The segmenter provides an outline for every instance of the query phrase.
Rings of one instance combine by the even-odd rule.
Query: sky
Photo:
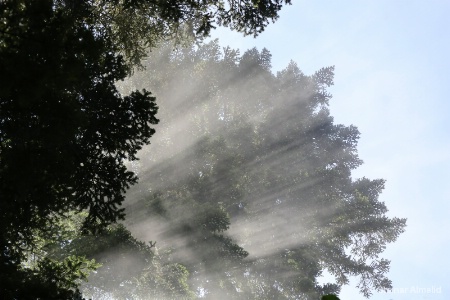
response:
[[[388,216],[408,218],[406,230],[395,243],[389,244],[382,256],[391,260],[391,270],[388,277],[393,281],[393,291],[389,293],[374,293],[371,299],[380,300],[428,299],[433,300],[450,299],[450,260],[447,255],[450,244],[450,219],[448,215],[450,211],[450,103],[447,98],[450,92],[450,1],[439,0],[418,1],[414,0],[300,1],[293,0],[293,5],[284,7],[277,22],[271,25],[256,39],[250,36],[244,37],[227,29],[216,29],[211,38],[218,38],[222,45],[240,49],[242,54],[246,49],[256,47],[260,50],[265,47],[272,53],[272,66],[274,72],[280,71],[292,60],[296,62],[301,70],[308,75],[323,67],[335,65],[335,84],[329,91],[334,95],[329,107],[336,123],[357,126],[361,133],[358,149],[359,154],[365,163],[353,173],[353,177],[383,178],[387,180],[385,189],[380,200],[385,202],[389,210]],[[341,291],[341,300],[356,300],[365,298],[358,292],[355,281]]]

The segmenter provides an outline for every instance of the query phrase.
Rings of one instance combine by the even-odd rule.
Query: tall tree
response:
[[[380,257],[387,243],[394,242],[405,228],[405,219],[386,217],[387,207],[378,199],[384,185],[384,180],[353,179],[350,172],[362,164],[356,149],[359,133],[355,126],[335,125],[327,107],[331,96],[326,90],[333,82],[334,67],[323,68],[311,76],[305,76],[293,62],[275,76],[270,72],[270,52],[252,49],[241,55],[228,47],[221,51],[217,41],[196,48],[190,48],[174,51],[164,48],[149,59],[147,69],[160,71],[135,74],[132,83],[138,86],[151,86],[161,100],[161,124],[154,144],[141,152],[141,182],[130,194],[129,213],[135,224],[153,224],[147,218],[168,226],[152,235],[162,247],[173,247],[174,255],[191,270],[191,287],[203,296],[212,298],[315,299],[321,294],[338,293],[341,286],[347,284],[350,276],[358,276],[360,291],[367,297],[375,290],[386,290],[392,286],[387,276],[390,262]],[[319,285],[318,278],[326,271],[334,276],[335,282]]]
[[[207,34],[214,24],[227,25],[244,32],[258,34],[267,24],[268,20],[276,19],[282,1],[242,1],[228,5],[221,1],[137,1],[7,0],[0,3],[0,146],[0,293],[10,298],[26,298],[22,291],[33,282],[43,282],[45,276],[36,275],[39,269],[31,270],[24,267],[23,263],[36,244],[35,230],[50,230],[52,220],[63,218],[70,211],[89,211],[83,227],[86,232],[98,232],[107,225],[125,217],[121,207],[124,191],[138,180],[136,176],[125,168],[124,160],[136,160],[136,153],[149,139],[154,132],[151,126],[157,123],[155,100],[148,91],[135,91],[124,97],[116,90],[115,82],[124,79],[143,56],[144,50],[162,40],[176,36],[183,30],[190,32],[196,37]],[[78,294],[73,284],[52,279],[45,281],[55,288],[61,287],[61,292]],[[58,297],[49,288],[47,296],[39,292],[27,295],[30,299]],[[75,279],[78,270],[72,269]],[[60,266],[60,262],[55,261],[54,266]]]

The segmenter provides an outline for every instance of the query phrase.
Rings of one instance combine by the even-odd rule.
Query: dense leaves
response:
[[[137,234],[158,240],[159,246],[173,248],[174,256],[192,272],[191,287],[204,297],[214,299],[246,298],[271,299],[316,299],[321,295],[335,293],[354,276],[358,277],[361,293],[368,297],[373,290],[386,290],[392,286],[387,276],[389,261],[379,257],[387,243],[394,242],[404,229],[405,219],[386,217],[387,208],[378,198],[384,186],[384,180],[353,179],[350,172],[362,164],[356,149],[359,133],[355,126],[335,125],[327,107],[331,96],[326,89],[333,84],[333,67],[323,68],[311,76],[304,75],[293,62],[275,76],[270,71],[270,52],[252,49],[242,54],[229,48],[221,50],[216,41],[197,48],[188,48],[171,51],[169,46],[153,53],[147,64],[148,72],[137,73],[124,89],[135,86],[150,86],[161,99],[161,124],[153,145],[141,152],[141,168],[135,165],[143,180],[130,194],[129,214]],[[335,277],[334,282],[319,285],[318,278],[326,271]],[[138,228],[151,228],[157,223],[164,228],[142,234]]]
[[[101,234],[107,225],[125,217],[120,206],[124,199],[124,192],[137,181],[136,175],[125,167],[124,161],[136,159],[135,153],[144,146],[155,131],[150,126],[157,123],[155,98],[146,90],[132,91],[126,96],[119,93],[114,84],[129,75],[132,67],[139,64],[149,47],[154,47],[159,41],[174,38],[185,41],[189,37],[199,39],[210,31],[214,24],[225,25],[248,34],[260,33],[270,20],[276,20],[281,1],[242,1],[229,5],[222,1],[121,1],[85,0],[81,1],[63,0],[0,0],[0,243],[0,294],[6,298],[41,299],[80,297],[77,287],[78,280],[87,277],[80,272],[81,265],[72,261],[84,261],[82,257],[65,257],[55,261],[37,255],[42,241],[53,243],[49,236],[55,237],[55,229],[72,211],[88,213],[83,220],[82,233]],[[30,255],[43,260],[31,265],[25,264]]]
[[[42,243],[41,254],[46,259],[51,259],[57,261],[75,255],[86,258],[97,263],[95,272],[91,273],[88,281],[81,284],[81,289],[85,297],[96,299],[108,299],[115,298],[119,299],[132,298],[142,299],[155,298],[191,298],[192,294],[186,282],[189,275],[188,270],[183,266],[171,260],[170,251],[155,251],[155,242],[146,243],[136,240],[124,226],[118,224],[110,225],[103,231],[94,235],[86,235],[80,230],[85,214],[73,214],[59,226],[59,237],[50,237]]]
[[[158,121],[155,117],[157,107],[149,92],[135,92],[123,98],[116,89],[115,82],[125,77],[127,69],[122,58],[116,54],[108,41],[90,30],[72,14],[64,10],[53,9],[51,1],[33,1],[29,3],[13,2],[2,2],[1,15],[0,79],[2,83],[0,93],[0,224],[1,228],[0,245],[0,262],[2,273],[12,275],[14,283],[2,280],[0,292],[10,298],[30,299],[55,297],[59,299],[68,298],[77,289],[77,278],[86,278],[78,274],[79,265],[66,264],[68,257],[60,262],[45,260],[33,266],[33,270],[21,270],[21,264],[36,247],[37,237],[34,230],[50,230],[53,225],[47,220],[61,217],[73,210],[89,212],[84,224],[85,230],[96,231],[108,224],[124,217],[123,209],[119,208],[124,199],[124,191],[138,178],[124,166],[124,159],[134,159],[136,151],[148,142],[154,131],[150,126]],[[26,284],[37,288],[25,288]]]
[[[387,207],[377,199],[383,188],[383,180],[353,179],[350,172],[361,164],[355,151],[359,132],[354,126],[335,125],[326,106],[331,97],[326,90],[333,82],[333,67],[323,68],[311,76],[304,75],[293,62],[275,77],[270,71],[270,52],[253,49],[241,55],[228,47],[221,51],[216,43],[173,51],[170,47],[164,47],[147,62],[147,73],[136,75],[135,84],[153,88],[164,101],[162,117],[164,121],[157,145],[142,152],[142,168],[135,167],[146,181],[130,195],[129,211],[134,223],[129,225],[138,233],[158,240],[159,248],[136,240],[123,225],[109,225],[124,217],[122,206],[125,191],[137,181],[137,176],[125,166],[149,140],[157,123],[155,99],[147,90],[119,93],[115,85],[130,73],[132,66],[138,65],[148,49],[164,39],[200,39],[216,25],[224,25],[247,34],[259,34],[271,20],[276,19],[284,1],[147,1],[143,0],[91,1],[10,1],[0,1],[0,294],[7,299],[82,299],[78,286],[94,270],[98,269],[83,286],[86,295],[98,297],[133,298],[182,297],[284,299],[314,299],[321,295],[338,292],[349,276],[359,276],[361,293],[368,297],[372,290],[388,289],[391,284],[385,275],[390,263],[379,257],[387,242],[393,242],[403,230],[406,220],[386,217]],[[335,276],[336,283],[319,284],[317,278],[326,270]],[[138,231],[159,224],[145,235]]]
[[[105,39],[97,37],[72,15],[62,10],[53,10],[51,2],[43,1],[28,4],[6,7],[2,16],[2,22],[9,31],[2,36],[4,44],[0,53],[2,90],[0,95],[1,189],[2,248],[7,247],[11,251],[32,242],[31,229],[45,226],[45,218],[53,214],[59,214],[75,209],[89,209],[90,214],[85,225],[94,229],[98,225],[107,224],[123,217],[123,212],[118,207],[124,199],[123,193],[137,178],[123,166],[123,159],[134,159],[136,151],[148,142],[154,130],[149,127],[159,121],[154,117],[157,108],[149,92],[135,92],[123,98],[115,88],[115,81],[124,78],[127,70],[120,56],[115,55],[113,50]]]
[[[153,48],[162,40],[174,40],[180,43],[193,40],[200,41],[218,26],[226,26],[233,30],[241,32],[246,35],[257,35],[263,31],[270,21],[274,22],[278,17],[278,13],[284,4],[290,4],[291,0],[243,0],[239,1],[229,0],[129,0],[87,0],[79,1],[67,0],[65,1],[53,1],[68,10],[82,11],[84,21],[91,29],[100,34],[110,37],[116,49],[125,56],[131,65],[139,64],[140,60],[145,56],[149,48]]]

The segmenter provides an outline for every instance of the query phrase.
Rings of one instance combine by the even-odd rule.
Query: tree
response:
[[[34,229],[49,230],[48,218],[54,219],[74,210],[89,210],[85,224],[85,230],[95,231],[123,217],[124,213],[119,207],[124,199],[123,192],[138,179],[123,164],[124,159],[135,159],[135,154],[149,139],[154,131],[150,126],[158,121],[155,117],[157,107],[149,92],[134,92],[122,98],[115,86],[115,82],[126,77],[127,67],[107,39],[97,36],[78,19],[76,14],[52,7],[52,1],[8,2],[1,3],[2,30],[0,56],[2,86],[0,93],[0,183],[1,211],[0,263],[3,275],[9,277],[6,269],[20,270],[20,265],[35,245]],[[2,294],[6,293],[3,288],[13,295],[23,292],[19,287],[13,292],[8,280],[2,282]]]
[[[361,164],[356,148],[359,134],[355,126],[335,125],[327,107],[331,96],[326,90],[333,82],[333,67],[323,68],[311,76],[304,75],[293,62],[275,76],[270,71],[270,52],[253,49],[241,55],[228,47],[221,51],[217,41],[205,45],[172,51],[168,47],[153,53],[146,66],[148,70],[160,70],[135,74],[131,83],[137,86],[150,86],[162,101],[160,117],[162,121],[152,146],[141,151],[140,184],[130,191],[128,213],[133,222],[166,224],[165,229],[153,236],[161,247],[174,247],[174,255],[192,274],[190,284],[201,296],[214,298],[303,299],[317,299],[319,295],[338,293],[341,286],[348,283],[349,276],[359,277],[359,290],[367,297],[375,290],[391,289],[391,282],[386,276],[390,262],[379,257],[387,243],[394,242],[405,228],[405,219],[386,217],[387,208],[378,198],[384,186],[384,180],[353,179],[350,172]],[[335,276],[335,282],[320,285],[317,278],[326,271]]]
[[[89,21],[91,26],[95,27],[96,31],[103,32],[112,37],[115,45],[129,60],[133,64],[139,63],[142,57],[146,56],[149,47],[153,48],[162,40],[170,40],[183,43],[185,41],[200,40],[208,35],[210,31],[218,26],[225,26],[233,30],[249,35],[256,36],[263,31],[268,24],[278,19],[278,13],[284,4],[291,4],[291,0],[246,0],[242,1],[226,0],[205,0],[199,1],[185,0],[157,1],[141,0],[94,0]],[[71,3],[71,6],[76,5],[76,1],[66,1]]]
[[[157,123],[155,100],[148,91],[135,91],[124,97],[117,90],[115,84],[130,74],[132,66],[138,64],[146,49],[165,39],[181,36],[180,31],[191,32],[194,38],[208,33],[215,23],[232,27],[243,32],[257,34],[272,20],[276,19],[282,1],[241,1],[228,6],[222,1],[111,1],[95,0],[91,1],[53,0],[34,1],[28,0],[7,0],[0,2],[0,158],[0,261],[1,293],[11,298],[24,298],[23,289],[32,281],[51,285],[54,292],[29,294],[30,298],[49,298],[60,293],[79,295],[71,281],[80,271],[75,269],[65,270],[73,273],[65,283],[63,279],[57,282],[44,276],[45,268],[36,266],[33,270],[23,266],[27,258],[35,250],[37,241],[36,231],[52,231],[51,221],[66,218],[68,213],[74,211],[88,211],[83,227],[83,231],[96,233],[125,216],[120,206],[124,199],[124,191],[137,181],[136,176],[125,168],[124,160],[136,160],[136,153],[149,139],[155,131],[150,126]],[[50,262],[43,261],[44,266],[60,269],[71,264],[55,261],[52,267]]]
[[[189,290],[187,280],[189,273],[185,267],[171,259],[170,251],[157,251],[155,242],[144,243],[135,239],[123,224],[112,224],[99,234],[93,235],[87,235],[81,230],[84,219],[88,213],[72,213],[69,218],[60,222],[51,235],[47,232],[35,233],[42,238],[34,253],[33,260],[39,262],[47,260],[54,261],[63,261],[68,257],[80,257],[89,262],[95,262],[95,272],[88,272],[89,280],[85,282],[74,281],[78,286],[81,282],[80,289],[84,296],[90,299],[124,299],[128,298],[139,299],[157,298],[170,299],[178,298],[189,299],[193,297],[193,292]]]

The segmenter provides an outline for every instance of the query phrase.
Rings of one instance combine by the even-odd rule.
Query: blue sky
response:
[[[355,177],[383,178],[387,180],[386,188],[381,197],[389,209],[389,215],[408,218],[406,231],[396,243],[388,245],[383,257],[391,260],[391,271],[389,275],[396,293],[375,293],[370,299],[379,300],[429,299],[433,300],[450,299],[450,260],[447,255],[450,244],[450,138],[450,105],[448,99],[450,92],[450,1],[430,0],[426,1],[406,0],[325,1],[321,0],[293,1],[293,5],[283,8],[280,19],[257,38],[243,37],[226,29],[219,29],[213,32],[212,38],[219,38],[222,45],[245,50],[256,46],[260,50],[265,46],[272,54],[272,65],[275,72],[281,70],[293,59],[306,74],[311,74],[322,67],[336,65],[335,86],[329,90],[334,94],[330,106],[336,122],[348,125],[353,124],[359,128],[361,135],[358,150],[365,164],[353,173]],[[344,288],[341,294],[341,300],[364,299],[353,284]],[[430,288],[430,294],[421,289]]]

